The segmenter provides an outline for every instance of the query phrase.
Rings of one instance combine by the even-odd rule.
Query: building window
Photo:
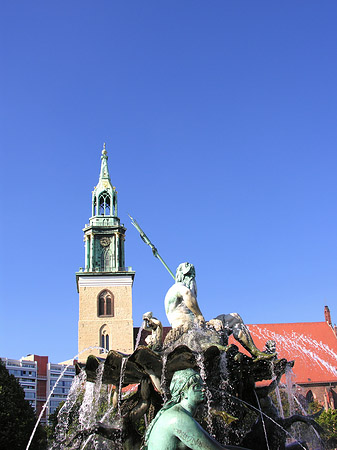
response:
[[[306,395],[306,399],[307,403],[308,404],[312,403],[315,399],[312,391],[310,390],[309,390]]]
[[[96,195],[93,200],[92,216],[97,215],[97,211],[96,206],[97,206],[97,202]]]
[[[98,299],[98,316],[114,316],[114,309],[113,296],[111,292],[107,290],[104,290],[99,294]]]
[[[99,197],[99,215],[107,216],[110,215],[110,197],[108,193],[107,192],[103,192]]]
[[[113,201],[113,215],[117,216],[117,199],[115,195],[114,194]]]
[[[111,315],[111,299],[112,298],[108,297],[106,299],[106,313],[107,315]]]
[[[99,316],[100,316],[104,315],[105,299],[103,297],[99,297]]]
[[[25,392],[25,398],[28,399],[35,399],[35,393],[33,392]]]
[[[105,326],[104,324],[102,328],[101,326],[100,335],[100,344],[101,350],[100,348],[100,353],[106,353],[110,348],[110,343],[108,331],[106,324]]]

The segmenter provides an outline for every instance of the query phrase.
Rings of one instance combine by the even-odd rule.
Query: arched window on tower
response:
[[[108,328],[106,324],[104,324],[100,329],[100,353],[106,353],[110,348],[109,336],[108,332]]]
[[[95,194],[93,201],[92,214],[93,216],[97,214],[97,199]]]
[[[99,215],[105,215],[103,216],[110,215],[110,195],[105,191],[101,193],[101,194],[99,197]]]
[[[106,299],[106,313],[107,315],[111,315],[111,299],[112,298],[108,297]]]
[[[103,297],[99,297],[99,313],[98,315],[100,316],[104,315],[105,307],[105,298]]]
[[[116,216],[118,215],[117,210],[117,199],[115,194],[113,197],[113,203],[112,208],[113,206],[112,213],[112,214]]]
[[[104,290],[99,294],[98,299],[98,316],[114,316],[114,299],[112,293],[108,290]]]

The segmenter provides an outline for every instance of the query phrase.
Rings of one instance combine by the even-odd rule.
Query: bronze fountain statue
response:
[[[145,340],[146,345],[139,345],[131,355],[125,355],[113,350],[109,352],[105,360],[89,356],[84,368],[87,381],[96,381],[100,372],[103,385],[115,386],[110,406],[111,410],[110,420],[97,422],[90,427],[72,432],[56,442],[53,448],[92,448],[85,445],[93,435],[106,438],[106,447],[99,445],[93,448],[117,448],[128,450],[222,449],[280,450],[291,449],[298,450],[307,448],[304,443],[296,442],[287,447],[286,442],[291,424],[300,421],[313,426],[316,430],[320,429],[313,416],[294,415],[285,419],[280,417],[269,395],[277,388],[283,373],[294,365],[294,361],[278,359],[274,342],[268,341],[264,352],[258,349],[240,315],[236,313],[221,314],[207,322],[198,305],[194,265],[186,262],[179,265],[175,277],[160,256],[157,250],[136,222],[132,219],[142,238],[151,248],[155,256],[160,259],[175,280],[165,296],[165,311],[172,328],[164,339],[161,321],[148,312],[143,315],[144,329],[148,335]],[[236,345],[227,345],[230,333],[252,356],[241,353]],[[122,390],[131,385],[138,385],[136,392],[122,398]],[[257,388],[256,383],[265,380],[265,385]]]
[[[124,355],[114,350],[110,351],[104,363],[94,356],[89,356],[85,368],[88,381],[94,381],[99,364],[104,364],[102,382],[115,386],[115,396],[120,395],[119,389],[130,385],[139,384],[137,392],[120,402],[119,421],[112,425],[99,423],[87,433],[95,433],[119,442],[122,449],[205,449],[229,449],[240,448],[266,450],[286,450],[287,431],[293,422],[301,421],[320,429],[313,417],[296,415],[286,419],[281,419],[269,396],[287,369],[293,366],[294,362],[278,359],[272,342],[268,342],[264,352],[257,349],[247,327],[237,313],[223,314],[207,322],[198,307],[194,265],[184,262],[178,266],[174,285],[168,290],[165,299],[165,309],[172,328],[162,342],[163,331],[161,322],[149,311],[143,315],[144,329],[151,333],[146,338],[147,345],[140,345],[132,355]],[[240,353],[237,346],[227,344],[230,332],[252,356]],[[266,414],[264,421],[267,431],[267,441],[262,429],[261,414]],[[256,387],[256,381],[272,380],[266,387]],[[299,443],[291,449],[306,448],[303,443]],[[202,405],[207,397],[207,406]],[[144,419],[148,427],[145,431]]]

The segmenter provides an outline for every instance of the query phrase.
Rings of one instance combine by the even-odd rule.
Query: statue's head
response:
[[[193,264],[186,262],[185,263],[181,263],[178,267],[176,271],[176,283],[182,283],[191,290],[194,296],[196,297],[197,295],[197,287],[195,277],[196,277],[195,268]]]
[[[265,345],[265,352],[271,354],[276,352],[276,342],[273,340],[268,340]]]
[[[181,370],[175,372],[172,378],[170,386],[170,391],[172,396],[172,400],[176,403],[180,402],[186,392],[191,388],[200,390],[203,393],[200,396],[200,401],[202,401],[204,397],[203,392],[203,383],[202,379],[198,373],[194,370],[190,368]]]
[[[202,379],[196,371],[190,368],[182,370],[176,371],[173,375],[170,385],[171,399],[165,403],[161,410],[157,414],[148,427],[146,431],[143,448],[146,449],[149,441],[152,430],[155,425],[163,413],[174,406],[179,403],[188,396],[189,402],[193,403],[197,407],[204,399],[204,388]]]
[[[183,282],[185,278],[195,278],[196,274],[195,273],[195,268],[193,264],[186,262],[184,262],[179,265],[176,271],[176,281],[179,282]]]
[[[143,320],[148,320],[152,318],[153,316],[152,312],[150,311],[151,312],[147,312],[143,314]]]

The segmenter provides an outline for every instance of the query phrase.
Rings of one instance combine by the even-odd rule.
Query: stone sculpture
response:
[[[147,346],[139,345],[132,355],[124,355],[114,350],[110,351],[104,363],[103,371],[98,370],[103,362],[93,356],[88,357],[85,369],[88,381],[95,381],[101,372],[101,382],[115,386],[115,410],[111,401],[113,422],[96,421],[88,432],[108,438],[123,450],[140,449],[146,427],[144,449],[176,449],[181,448],[240,449],[240,445],[250,449],[269,450],[286,450],[287,428],[296,420],[315,426],[314,417],[306,418],[298,414],[285,419],[280,417],[269,395],[277,386],[282,376],[295,362],[277,358],[275,342],[268,341],[263,352],[257,349],[246,325],[238,314],[221,314],[216,318],[206,322],[198,304],[194,265],[185,262],[178,267],[174,285],[168,291],[165,298],[165,310],[172,328],[162,343],[163,331],[161,322],[150,312],[144,314],[145,329],[152,332],[146,339]],[[242,354],[236,345],[228,345],[228,336],[232,333],[252,357]],[[122,399],[121,389],[138,383],[138,391]],[[267,386],[258,389],[256,382],[272,380]],[[206,388],[207,407],[203,403]],[[90,436],[82,431],[83,439]],[[261,418],[266,413],[264,425]]]
[[[168,291],[165,298],[165,309],[167,317],[173,329],[181,328],[185,330],[192,327],[195,323],[204,324],[205,320],[200,310],[197,300],[197,290],[195,278],[195,269],[193,265],[187,262],[179,265],[177,269],[175,283]]]
[[[223,447],[204,430],[193,417],[198,407],[205,400],[205,388],[202,380],[199,374],[192,369],[184,369],[174,373],[170,386],[171,399],[167,402],[163,406],[149,426],[146,432],[143,450],[157,450],[192,449],[207,449],[214,450],[235,448],[231,446]],[[242,447],[234,447],[239,450]]]
[[[147,336],[145,340],[146,344],[152,349],[157,351],[161,350],[162,346],[163,329],[161,321],[154,317],[153,316],[152,312],[148,312],[143,315],[143,320],[145,324],[144,329],[152,332],[151,335]]]
[[[293,443],[290,447],[281,443],[286,442],[287,434],[293,424],[297,422],[301,422],[311,426],[318,432],[322,434],[323,430],[315,420],[321,413],[324,409],[313,415],[304,416],[299,414],[293,414],[286,418],[280,417],[277,409],[271,399],[270,394],[278,387],[281,377],[280,373],[269,385],[255,388],[256,394],[259,400],[261,411],[265,414],[263,423],[260,415],[253,426],[251,430],[245,437],[242,444],[249,443],[251,450],[263,450],[267,447],[266,442],[260,443],[259,436],[263,435],[265,427],[268,438],[268,445],[270,449],[277,448],[280,450],[301,450],[306,447],[304,442]]]
[[[167,317],[172,327],[172,329],[167,338],[168,342],[172,342],[180,337],[184,333],[196,325],[203,327],[205,323],[204,317],[200,310],[197,300],[197,290],[195,270],[194,265],[186,262],[179,265],[176,272],[176,282],[168,291],[165,298],[165,309]],[[229,334],[233,334],[235,338],[256,360],[273,358],[277,354],[269,352],[262,352],[256,347],[247,327],[238,313],[232,313],[228,314],[222,314],[206,323],[207,327],[215,330],[219,336],[214,343],[218,342],[227,346]],[[220,342],[219,341],[220,336],[222,338]]]

